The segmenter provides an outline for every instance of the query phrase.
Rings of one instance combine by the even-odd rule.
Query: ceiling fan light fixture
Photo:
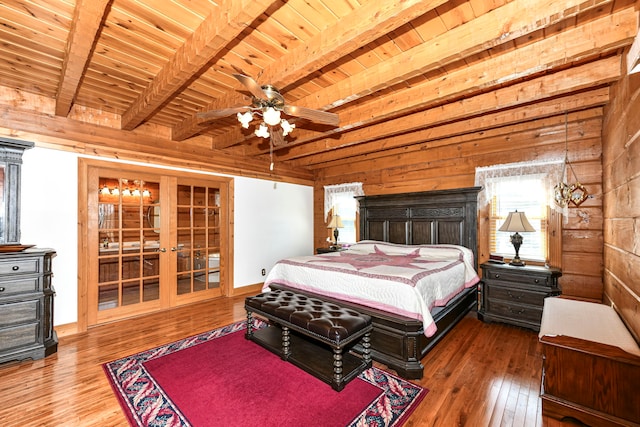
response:
[[[259,137],[265,138],[269,138],[270,136],[270,132],[269,134],[268,128],[264,122],[262,123],[261,123],[259,127],[255,129],[254,134]]]
[[[253,114],[249,111],[248,111],[244,113],[237,113],[237,118],[240,123],[241,123],[243,128],[248,129],[250,123],[253,119]]]
[[[280,111],[277,110],[272,107],[267,107],[267,108],[263,110],[263,118],[265,123],[271,126],[274,126],[280,123],[281,118]]]
[[[283,130],[283,136],[287,136],[295,127],[295,124],[290,124],[286,119],[282,119],[281,123],[280,123]]]

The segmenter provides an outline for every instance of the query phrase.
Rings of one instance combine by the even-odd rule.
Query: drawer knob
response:
[[[4,287],[0,287],[0,292],[6,291],[5,290],[5,288]]]
[[[513,314],[521,315],[522,314],[525,312],[525,309],[514,310],[513,308],[509,307],[508,310]]]
[[[18,265],[14,265],[13,267],[12,265],[12,270],[14,271],[18,271],[20,267]]]
[[[497,279],[501,277],[500,276],[499,274],[495,274],[495,278]]]
[[[508,294],[510,298],[518,300],[522,298],[522,295],[517,295],[517,296],[513,294],[512,293],[511,291],[507,291]]]
[[[538,284],[540,282],[539,279],[536,278],[534,281],[534,283]]]

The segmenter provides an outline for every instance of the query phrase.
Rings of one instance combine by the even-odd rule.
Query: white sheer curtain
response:
[[[334,206],[339,198],[344,197],[364,196],[364,192],[362,187],[362,183],[358,182],[350,183],[324,186],[324,220],[327,222],[328,213]],[[358,209],[358,205],[356,202],[356,209]]]
[[[548,204],[551,208],[565,215],[567,214],[567,209],[557,205],[554,200],[554,187],[557,183],[566,181],[566,172],[564,166],[564,159],[544,161],[533,161],[494,165],[485,167],[480,167],[476,168],[475,179],[475,185],[483,187],[478,196],[478,207],[481,208],[488,204],[496,193],[497,189],[497,181],[502,178],[509,177],[510,181],[524,180],[532,176],[537,176],[542,177],[547,194]],[[523,187],[522,191],[526,193],[527,189]]]

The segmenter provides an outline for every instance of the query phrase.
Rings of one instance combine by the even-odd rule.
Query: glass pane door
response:
[[[176,210],[176,217],[177,245],[171,249],[177,252],[177,277],[175,289],[178,301],[192,301],[204,297],[208,298],[217,295],[221,295],[220,257],[220,186],[204,186],[200,183],[178,183],[176,190],[177,201]]]
[[[84,249],[79,268],[79,304],[86,308],[86,315],[79,322],[89,326],[166,309],[175,306],[226,295],[228,282],[233,276],[224,270],[230,262],[229,249],[227,245],[230,226],[228,222],[230,179],[208,177],[197,174],[177,173],[133,166],[120,167],[101,162],[87,161],[86,185],[78,202],[87,207],[80,223],[80,241]]]
[[[160,298],[160,274],[159,229],[157,219],[160,182],[147,181],[133,176],[101,176],[99,180],[98,201],[98,223],[99,235],[97,299],[98,307],[98,317],[118,317],[118,309],[127,313],[135,312],[139,306],[148,303],[158,303]],[[101,312],[114,310],[107,315],[101,316]]]

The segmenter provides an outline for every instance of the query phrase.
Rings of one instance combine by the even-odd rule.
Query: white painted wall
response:
[[[22,182],[21,243],[53,248],[58,253],[53,262],[53,283],[56,293],[54,304],[54,326],[77,322],[77,271],[78,267],[77,228],[78,154],[36,147],[25,152],[23,157]],[[262,282],[261,269],[269,270],[277,260],[286,257],[313,253],[313,187],[241,177],[234,177],[235,197],[234,240],[234,282],[230,285],[237,288]]]
[[[234,242],[235,246],[234,263],[235,287],[264,282],[264,277],[260,274],[263,268],[268,272],[279,259],[292,256],[313,254],[313,187],[238,177],[235,181],[235,209]]]
[[[52,262],[53,276],[52,283],[56,293],[54,300],[54,325],[77,322],[77,263],[78,259],[77,242],[77,221],[78,205],[77,201],[78,179],[77,154],[38,148],[25,150],[23,157],[21,189],[21,244],[35,244],[39,247],[53,248],[58,253]]]

